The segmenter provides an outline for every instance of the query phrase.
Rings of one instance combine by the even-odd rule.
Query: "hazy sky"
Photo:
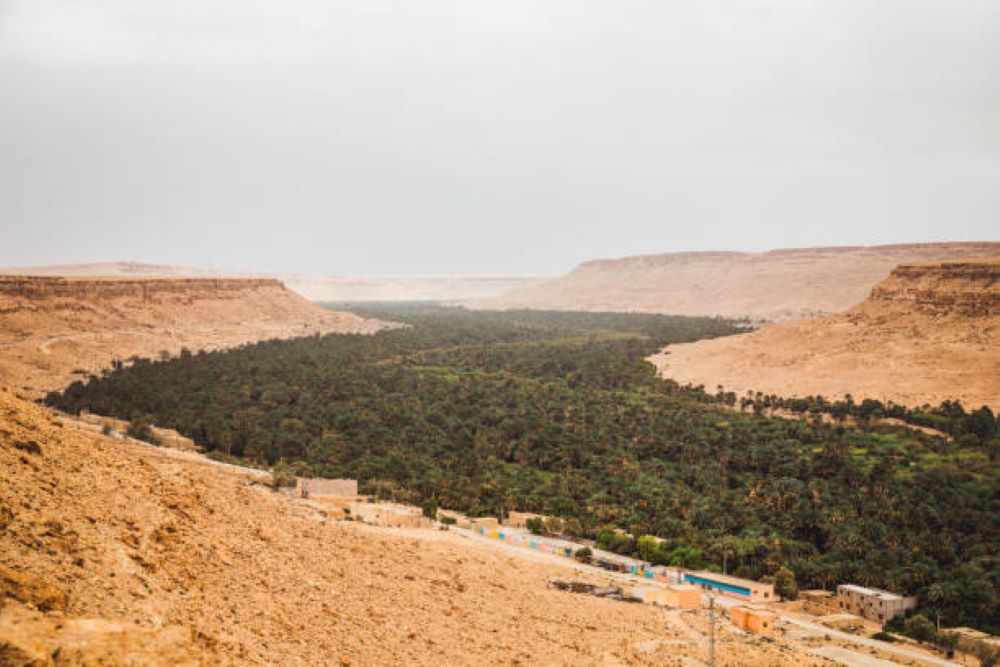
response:
[[[1000,0],[496,0],[393,0],[0,0],[0,265],[133,260],[226,268],[344,274],[467,273],[561,273],[582,259],[690,249],[764,249],[790,246],[1000,238]]]

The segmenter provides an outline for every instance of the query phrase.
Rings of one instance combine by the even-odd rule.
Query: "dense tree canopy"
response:
[[[49,396],[49,402],[71,412],[85,409],[129,419],[151,417],[157,425],[175,428],[212,451],[260,462],[301,461],[317,475],[358,477],[367,493],[483,514],[516,509],[558,515],[573,529],[661,562],[728,567],[729,572],[750,577],[773,576],[784,566],[800,588],[827,587],[847,581],[914,593],[946,623],[1000,630],[998,532],[998,480],[996,420],[990,412],[920,411],[941,430],[961,429],[960,437],[951,439],[865,418],[857,425],[765,417],[758,405],[721,392],[715,395],[659,379],[643,358],[663,345],[738,332],[737,324],[716,319],[636,315],[531,312],[479,313],[433,307],[372,307],[358,312],[407,323],[409,327],[368,336],[333,336],[267,342],[224,352],[190,354],[159,361],[138,360]],[[663,538],[618,544],[608,526]],[[803,412],[825,412],[814,404],[781,406]]]

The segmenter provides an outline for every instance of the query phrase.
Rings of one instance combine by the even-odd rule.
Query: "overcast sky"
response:
[[[235,269],[343,274],[560,273],[584,259],[669,251],[1000,238],[1000,0],[496,0],[391,0],[0,0],[0,265],[131,260]]]

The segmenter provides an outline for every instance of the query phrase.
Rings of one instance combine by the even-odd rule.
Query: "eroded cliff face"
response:
[[[681,315],[743,317],[758,321],[780,321],[840,312],[864,299],[873,285],[884,279],[896,265],[950,259],[962,260],[1000,254],[1000,243],[985,242],[787,249],[758,253],[730,252],[687,252],[592,261],[581,264],[566,276],[471,304],[483,308],[520,308],[652,312]]]
[[[950,261],[933,263],[902,265],[894,269],[888,278],[874,287],[866,304],[861,304],[862,309],[870,309],[874,306],[895,308],[937,316],[985,317],[996,316],[1000,311],[1000,261],[987,261]]]
[[[114,360],[138,356],[149,357],[165,353],[176,354],[182,349],[216,349],[272,338],[285,338],[328,333],[372,333],[387,325],[348,313],[330,311],[313,304],[272,279],[175,278],[85,278],[0,276],[0,383],[15,386],[34,395],[65,386],[77,375],[105,368]]]
[[[967,406],[1000,408],[1000,258],[900,265],[872,289],[868,298],[840,315],[770,325],[750,334],[669,347],[651,359],[663,375],[681,382],[714,387],[719,384],[734,392],[759,391],[788,397],[814,395],[837,398],[847,394],[913,406],[957,399]]]

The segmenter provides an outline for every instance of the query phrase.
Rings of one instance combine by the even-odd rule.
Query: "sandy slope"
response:
[[[443,665],[480,664],[612,665],[619,664],[681,665],[684,655],[705,661],[705,646],[698,633],[677,631],[655,607],[588,598],[547,588],[546,578],[568,576],[566,568],[526,559],[441,531],[404,534],[357,524],[333,522],[305,502],[286,499],[244,475],[165,450],[121,442],[60,425],[53,413],[0,390],[0,613],[0,656],[40,657],[40,665],[56,650],[81,657],[106,657],[106,664],[123,664],[125,656],[138,656],[134,664]],[[827,664],[789,647],[736,637],[722,627],[719,654],[727,664],[774,665]]]
[[[368,333],[386,325],[348,313],[330,311],[310,303],[275,280],[260,279],[170,278],[73,278],[0,276],[0,383],[17,386],[36,395],[69,384],[74,370],[93,372],[108,366],[115,359],[126,359],[134,355],[152,357],[164,350],[176,355],[184,346],[192,350],[222,348],[270,338],[284,338],[325,333]]]
[[[760,253],[716,252],[676,253],[591,261],[580,265],[565,276],[492,298],[473,301],[472,307],[654,312],[683,315],[718,315],[776,321],[838,312],[864,299],[872,285],[886,277],[892,268],[901,263],[1000,255],[1000,243],[943,243],[860,247],[789,249]]]
[[[750,334],[674,346],[651,358],[663,375],[684,383],[703,384],[713,391],[718,384],[739,393],[750,390],[787,396],[821,395],[831,398],[850,393],[857,399],[868,397],[908,405],[937,404],[946,399],[959,399],[967,406],[1000,408],[1000,259],[901,266],[871,291],[870,297],[847,311],[833,316],[770,325]]]

